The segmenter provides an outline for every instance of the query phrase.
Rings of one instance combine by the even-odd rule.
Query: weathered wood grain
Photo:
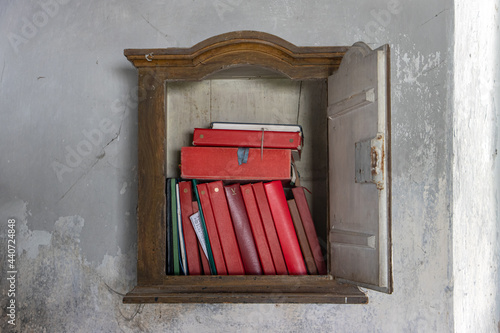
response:
[[[163,80],[161,75],[149,69],[139,69],[138,133],[138,207],[137,211],[138,225],[138,252],[137,275],[139,285],[144,285],[160,282],[165,272],[166,245],[165,224],[165,159],[164,142],[165,134],[164,87]]]
[[[340,283],[327,276],[289,276],[277,275],[275,276],[189,276],[185,277],[169,276],[165,278],[165,282],[161,285],[142,287],[137,287],[124,298],[124,303],[220,303],[224,302],[241,303],[325,303],[348,304],[363,304],[368,302],[367,296],[354,286]]]
[[[137,67],[160,67],[170,80],[200,80],[216,72],[236,66],[253,65],[272,69],[292,79],[298,80],[327,78],[338,68],[341,60],[348,47],[298,47],[276,36],[261,32],[251,31],[241,31],[228,33],[213,37],[197,44],[190,48],[142,49],[126,49],[123,54]]]
[[[166,136],[166,155],[167,177],[180,177],[180,147],[192,145],[192,138],[193,128],[198,127],[207,127],[210,123],[210,81],[196,81],[194,82],[167,82],[166,91],[166,111],[167,131]]]

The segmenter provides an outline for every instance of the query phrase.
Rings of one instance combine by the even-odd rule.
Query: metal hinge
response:
[[[384,156],[384,135],[379,132],[375,138],[361,141],[355,143],[355,179],[356,183],[374,183],[380,191],[384,188],[383,175],[384,164],[383,162]]]

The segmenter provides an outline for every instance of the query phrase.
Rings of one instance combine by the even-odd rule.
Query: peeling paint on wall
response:
[[[498,1],[493,0],[474,2],[460,0],[455,2],[455,13],[456,17],[455,30],[456,38],[454,58],[455,69],[454,127],[453,201],[454,222],[453,227],[454,246],[453,251],[453,273],[455,284],[453,303],[456,319],[454,325],[456,331],[493,332],[497,330],[500,317],[500,279],[499,274],[500,256],[499,197],[500,179],[500,170],[498,163],[500,104],[499,92],[500,72],[500,53],[499,6]]]
[[[129,289],[135,277],[134,255],[125,255],[120,253],[114,257],[106,255],[102,263],[96,269],[85,258],[80,247],[80,234],[85,224],[83,218],[76,216],[60,217],[54,224],[53,233],[29,230],[26,224],[28,214],[26,202],[18,201],[9,206],[9,212],[16,212],[18,251],[17,263],[18,281],[16,299],[17,305],[17,328],[19,332],[88,332],[90,327],[92,331],[113,332],[120,330],[120,316],[126,318],[139,307],[121,304],[122,293]],[[6,329],[10,328],[3,315],[1,319],[2,327]],[[5,238],[2,238],[1,245],[5,247]],[[1,305],[4,310],[6,305],[3,300]],[[2,287],[6,284],[2,278]]]

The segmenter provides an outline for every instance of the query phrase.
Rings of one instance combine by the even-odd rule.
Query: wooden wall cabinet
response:
[[[361,286],[388,293],[392,293],[391,240],[391,200],[389,50],[387,44],[373,51],[365,43],[357,43],[350,47],[297,47],[273,35],[251,31],[239,31],[212,37],[190,48],[144,49],[125,49],[124,54],[138,70],[139,101],[138,120],[139,163],[138,168],[138,241],[137,286],[124,297],[124,303],[176,303],[185,302],[208,303],[232,302],[243,303],[337,303],[356,304],[368,302],[367,296],[357,288]],[[313,191],[310,204],[313,208],[316,226],[325,246],[328,263],[328,276],[166,276],[165,177],[179,177],[176,169],[178,152],[191,139],[185,131],[196,126],[207,127],[210,121],[240,121],[300,123],[304,126],[305,141],[304,156],[299,169],[304,176],[303,183]]]

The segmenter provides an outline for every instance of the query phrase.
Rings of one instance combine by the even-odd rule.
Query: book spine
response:
[[[263,184],[262,182],[251,184],[254,191],[259,211],[261,217],[268,241],[274,264],[277,274],[282,275],[287,275],[288,273],[284,259],[283,254],[276,230],[275,225],[269,205]]]
[[[208,234],[213,256],[215,261],[216,271],[218,275],[227,275],[227,271],[219,236],[212,207],[209,198],[207,185],[203,183],[198,185],[197,186],[200,202],[205,220]]]
[[[199,254],[197,237],[193,227],[189,218],[193,213],[191,183],[190,181],[179,182],[179,191],[182,217],[182,224],[184,236],[187,263],[189,275],[201,275],[201,264]]]
[[[241,185],[240,188],[253,235],[264,274],[269,275],[275,275],[276,272],[265,232],[263,228],[262,221],[258,209],[254,193],[251,184],[244,185]]]
[[[210,127],[214,129],[220,129],[243,130],[248,130],[259,131],[263,130],[268,131],[294,132],[298,132],[303,133],[302,126],[295,124],[283,124],[261,123],[246,123],[224,122],[212,122]]]
[[[257,250],[255,244],[250,225],[242,197],[239,184],[232,184],[224,187],[225,192],[238,243],[242,259],[246,274],[253,275],[261,275],[262,271]]]
[[[301,137],[300,133],[296,132],[255,131],[235,130],[212,129],[196,128],[195,127],[193,137],[193,145],[198,146],[227,147],[241,147],[264,148],[275,148],[301,150],[302,146]]]
[[[214,215],[215,220],[219,234],[222,248],[227,269],[228,275],[244,275],[245,272],[239,249],[234,230],[224,190],[222,181],[216,181],[207,184],[208,192]]]
[[[288,207],[282,184],[280,181],[272,181],[272,182],[264,184],[265,189],[276,228],[289,274],[294,275],[306,275],[307,273],[306,267],[303,259],[302,254],[293,223]]]
[[[177,206],[176,183],[176,179],[171,179],[170,187],[171,195],[171,205],[172,227],[172,233],[173,255],[173,275],[180,275],[180,268],[179,259],[180,255],[179,248],[179,237],[177,215]]]
[[[287,149],[262,149],[248,148],[248,157],[245,162],[238,159],[238,148],[206,147],[181,147],[181,177],[187,179],[228,180],[290,180],[291,176],[291,150]]]
[[[209,263],[207,257],[204,255],[203,250],[203,249],[200,243],[198,241],[198,249],[200,254],[200,258],[202,270],[202,274],[205,275],[211,275],[211,273]]]
[[[166,189],[166,231],[166,275],[173,275],[173,237],[172,218],[171,195],[171,179],[166,179],[165,189]]]
[[[310,210],[305,194],[303,187],[294,187],[292,191],[304,228],[318,271],[319,275],[326,275],[327,273],[326,263],[323,257],[317,234],[311,214]]]
[[[197,186],[197,180],[193,180],[192,182],[193,186],[193,190],[197,205],[197,211],[199,211],[201,223],[205,240],[209,265],[211,274],[215,275],[217,273],[212,251],[205,220],[203,211],[201,205],[198,191]]]
[[[198,248],[200,256],[202,271],[204,275],[211,275],[211,273],[208,259],[203,250],[203,248],[199,240],[198,242]],[[198,203],[195,201],[192,202],[193,214],[195,214],[200,211],[199,210]]]
[[[179,258],[180,268],[183,274],[186,275],[188,274],[187,267],[186,253],[184,235],[183,231],[182,216],[180,198],[179,183],[176,183],[176,189],[175,187],[176,195],[176,204],[178,228],[179,238],[179,253],[180,257]]]
[[[287,201],[290,212],[295,229],[303,256],[309,274],[316,275],[318,272],[316,266],[303,226],[294,198]]]

